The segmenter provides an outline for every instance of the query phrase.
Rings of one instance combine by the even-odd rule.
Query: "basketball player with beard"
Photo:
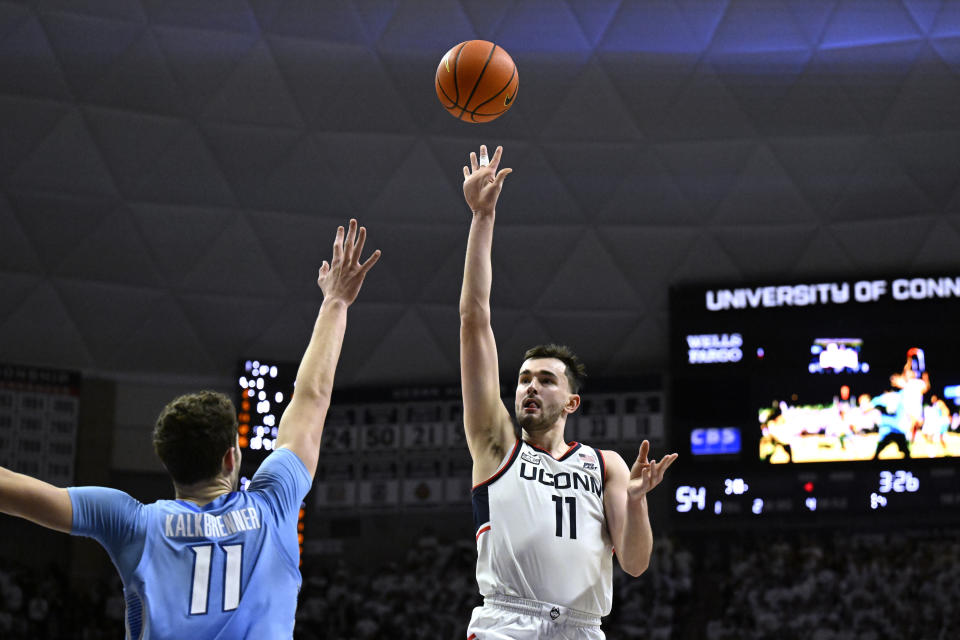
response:
[[[658,485],[677,455],[671,453],[658,462],[648,458],[650,444],[645,440],[631,469],[618,453],[564,440],[566,417],[578,409],[585,370],[578,358],[564,345],[543,345],[527,350],[517,378],[515,409],[521,437],[500,397],[498,353],[490,321],[491,255],[496,203],[509,169],[499,169],[502,147],[488,160],[486,147],[480,146],[480,156],[470,153],[470,167],[464,167],[464,195],[473,215],[468,240],[460,305],[460,351],[465,435],[473,461],[473,508],[478,551],[477,580],[485,604],[474,610],[467,632],[469,640],[566,638],[595,640],[604,638],[599,619],[610,612],[612,595],[612,558],[614,549],[622,569],[638,577],[648,567],[653,541],[645,494]]]

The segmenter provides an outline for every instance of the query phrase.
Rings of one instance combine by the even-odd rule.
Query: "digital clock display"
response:
[[[680,522],[739,518],[759,520],[775,516],[808,519],[815,514],[826,514],[894,512],[935,512],[937,516],[960,518],[960,486],[955,468],[938,465],[900,465],[896,467],[825,471],[785,470],[776,472],[768,469],[732,477],[678,474],[673,494],[673,508]]]

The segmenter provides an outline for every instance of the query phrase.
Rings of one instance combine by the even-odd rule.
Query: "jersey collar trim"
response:
[[[202,506],[200,506],[190,500],[180,499],[174,500],[178,503],[198,513],[209,511],[217,508],[225,504],[234,498],[238,492],[229,492],[229,493],[221,495],[210,502]]]
[[[558,458],[554,458],[550,452],[527,441],[524,441],[527,445],[544,453],[558,461],[562,461],[569,457],[569,456],[582,446],[577,442],[568,443],[569,449]]]

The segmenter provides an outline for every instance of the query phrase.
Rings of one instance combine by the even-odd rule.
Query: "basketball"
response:
[[[464,122],[479,123],[492,121],[507,111],[515,101],[519,83],[516,65],[508,53],[500,46],[484,40],[469,40],[456,45],[442,57],[436,73],[436,92],[440,101],[450,114]]]

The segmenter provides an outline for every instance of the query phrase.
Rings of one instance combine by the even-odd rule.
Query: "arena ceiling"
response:
[[[298,360],[321,298],[313,280],[338,224],[357,216],[383,254],[351,312],[339,385],[457,380],[458,296],[469,217],[460,189],[465,155],[481,143],[505,145],[504,165],[514,168],[501,197],[494,251],[494,323],[505,368],[511,371],[525,346],[546,340],[567,342],[582,353],[594,377],[660,372],[667,364],[667,288],[682,282],[775,282],[847,274],[921,273],[957,269],[960,244],[960,2],[933,0],[582,0],[206,0],[6,0],[0,11],[0,361],[75,369],[100,376],[151,375],[228,379],[241,356]],[[468,125],[449,116],[437,102],[432,83],[439,59],[454,43],[476,38],[495,41],[512,54],[520,71],[520,90],[512,110],[494,124]]]

